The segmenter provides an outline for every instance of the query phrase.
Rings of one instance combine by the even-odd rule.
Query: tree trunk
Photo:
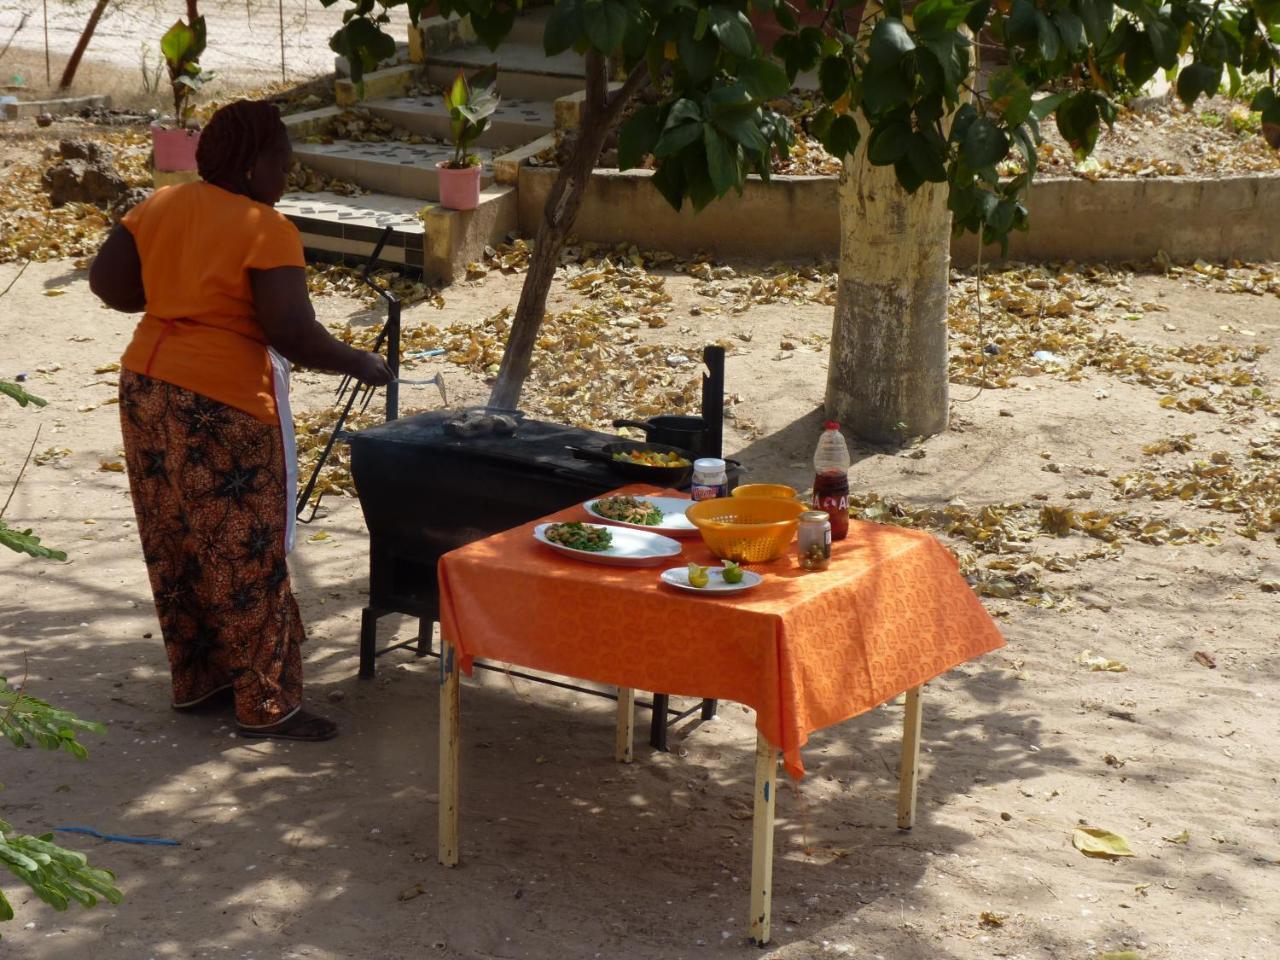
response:
[[[948,423],[947,311],[951,221],[945,184],[925,184],[912,196],[898,184],[893,166],[875,167],[867,160],[865,135],[855,153],[845,160],[840,185],[841,254],[825,406],[827,415],[861,438],[878,444],[943,432]]]
[[[546,303],[564,242],[576,219],[589,181],[609,130],[629,100],[647,81],[647,71],[643,65],[635,69],[619,90],[608,93],[608,66],[603,56],[592,49],[586,56],[586,94],[577,132],[577,138],[571,157],[561,168],[546,202],[534,241],[534,248],[506,347],[489,403],[492,407],[514,409],[518,405],[523,386],[530,372],[533,351],[546,308]]]
[[[108,5],[111,0],[98,0],[65,68],[59,84],[59,90],[67,90],[72,84],[80,62],[98,24]]]

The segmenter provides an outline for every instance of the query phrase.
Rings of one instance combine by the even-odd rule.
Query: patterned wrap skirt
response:
[[[144,555],[171,672],[174,706],[191,706],[224,689],[233,688],[236,719],[244,727],[268,726],[287,718],[300,707],[302,690],[301,645],[305,635],[286,564],[285,519],[289,497],[281,429],[239,410],[160,380],[122,369],[120,376],[120,412],[130,488]]]

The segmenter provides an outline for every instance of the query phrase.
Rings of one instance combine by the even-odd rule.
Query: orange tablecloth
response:
[[[928,533],[854,521],[845,540],[834,545],[830,569],[820,572],[801,571],[792,553],[774,562],[749,567],[766,578],[761,587],[730,597],[695,596],[660,583],[660,570],[690,562],[717,563],[699,538],[685,539],[683,556],[657,567],[617,568],[564,557],[533,539],[534,522],[485,538],[444,555],[438,564],[442,635],[457,648],[462,669],[470,674],[474,657],[502,661],[567,676],[636,689],[734,701],[756,709],[758,731],[782,751],[786,770],[795,778],[804,774],[800,751],[811,733],[863,712],[978,655],[1004,646],[997,628],[960,574],[953,556]],[[579,506],[537,522],[591,519]],[[653,493],[652,487],[628,487],[618,493]]]

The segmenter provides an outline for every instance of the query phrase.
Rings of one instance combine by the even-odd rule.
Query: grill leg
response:
[[[433,648],[432,633],[433,632],[434,620],[429,618],[419,618],[419,631],[417,639],[416,656],[420,658],[432,652]]]
[[[718,701],[713,699],[705,699],[702,701],[701,720],[710,720],[716,717],[717,711]]]
[[[650,744],[654,749],[664,752],[668,750],[667,739],[667,714],[670,695],[655,693],[653,697],[650,737]]]
[[[372,679],[375,674],[376,642],[376,631],[379,614],[373,607],[367,607],[362,610],[359,655],[359,671],[358,676],[362,679]]]

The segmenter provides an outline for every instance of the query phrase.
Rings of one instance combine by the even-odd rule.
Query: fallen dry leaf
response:
[[[1188,830],[1184,828],[1181,832],[1171,837],[1162,837],[1162,839],[1171,844],[1185,845],[1189,843],[1190,835]]]
[[[1077,658],[1078,663],[1089,667],[1093,672],[1126,672],[1128,668],[1120,661],[1096,654],[1092,650],[1086,649]]]
[[[102,460],[100,463],[100,470],[110,472],[125,472],[125,466],[123,462],[117,461]]]
[[[1202,651],[1196,651],[1194,654],[1194,659],[1203,666],[1210,669],[1216,669],[1217,665],[1213,657]]]
[[[998,928],[1003,926],[1004,922],[1007,918],[1007,914],[1001,914],[988,911],[983,911],[980,915],[979,921],[981,926],[991,928]]]
[[[1130,848],[1125,838],[1120,835],[1101,828],[1089,827],[1077,827],[1073,833],[1073,846],[1087,857],[1112,859],[1136,856]]]

